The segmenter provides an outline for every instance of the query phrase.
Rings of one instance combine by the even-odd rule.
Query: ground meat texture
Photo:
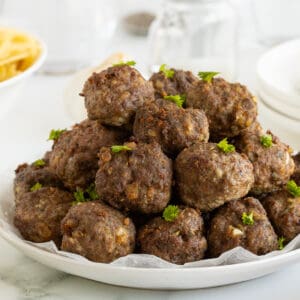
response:
[[[72,201],[74,201],[72,194],[54,187],[42,187],[41,189],[21,195],[19,203],[16,207],[15,211],[14,224],[19,230],[22,236],[27,240],[39,243],[46,242],[52,240],[59,246],[61,241],[60,223],[68,211],[71,206]]]
[[[17,206],[20,200],[24,193],[30,192],[31,187],[35,185],[36,183],[40,183],[43,187],[54,187],[63,188],[63,185],[60,179],[51,171],[47,165],[43,166],[35,166],[34,164],[30,165],[26,164],[19,165],[15,172],[16,176],[14,180],[14,186],[15,202]]]
[[[295,168],[294,172],[292,176],[292,178],[299,186],[300,184],[300,153],[299,153],[295,155],[294,154],[293,159],[295,164]]]
[[[156,142],[160,144],[164,152],[168,154],[175,155],[183,149],[198,141],[201,142],[207,142],[209,137],[208,122],[206,117],[203,111],[196,109],[184,109],[179,107],[170,101],[162,99],[158,99],[157,101],[144,106],[137,111],[133,129],[134,136],[140,141],[148,143]]]
[[[217,145],[213,143],[197,143],[188,148],[184,149],[177,157],[175,163],[175,179],[181,200],[187,205],[198,208],[202,211],[210,211],[222,205],[226,202],[234,199],[238,199],[246,195],[250,189],[254,181],[252,165],[245,155],[234,152],[225,154],[222,150],[218,149]]]
[[[219,208],[214,214],[208,232],[207,241],[208,239],[209,255],[212,257],[217,257],[224,252],[234,248],[240,246],[258,255],[262,255],[278,249],[278,243],[277,236],[269,220],[263,207],[257,199],[250,197],[244,199],[232,201]],[[248,215],[252,213],[254,222],[252,225],[245,225],[242,220],[242,216],[245,211]]]
[[[90,119],[97,119],[104,124],[114,126],[119,126],[132,123],[136,110],[145,103],[154,100],[154,91],[151,83],[145,80],[137,70],[127,65],[111,67],[99,73],[94,73],[85,83],[82,94],[85,98],[85,105]]]
[[[138,233],[138,241],[142,253],[145,253],[155,255],[161,258],[176,264],[183,264],[185,263],[199,260],[203,258],[207,247],[207,242],[204,236],[203,220],[199,212],[191,208],[182,208],[177,218],[171,222],[166,221],[160,217],[155,218],[140,229]]]
[[[261,144],[261,137],[266,134],[262,131],[246,131],[241,134],[236,143],[238,150],[247,155],[247,156],[252,163],[254,168],[254,173],[255,181],[251,190],[254,195],[257,195],[274,191],[279,190],[281,186],[286,184],[294,170],[294,163],[291,154],[292,150],[269,131],[266,133],[272,136],[272,146],[268,148]]]
[[[133,151],[122,151],[118,153],[113,153],[110,148],[106,147],[101,148],[99,155],[99,169],[96,175],[96,189],[100,199],[108,203],[115,208],[127,211],[138,212],[146,214],[161,212],[166,207],[171,195],[172,173],[172,162],[162,151],[158,144],[151,144],[137,143],[132,142],[127,144]]]
[[[286,189],[271,193],[265,197],[262,201],[263,206],[267,212],[268,216],[274,227],[278,235],[285,238],[285,242],[289,242],[291,240],[300,233],[300,197],[293,197]]]
[[[154,87],[155,93],[156,98],[162,98],[168,95],[186,94],[187,90],[196,82],[200,80],[192,74],[193,72],[173,69],[174,73],[173,78],[167,78],[163,72],[161,71],[153,74],[150,79]]]
[[[97,154],[100,148],[100,147],[118,144],[123,141],[123,133],[120,132],[113,129],[109,129],[101,125],[99,121],[85,120],[79,124],[75,125],[72,130],[63,132],[57,141],[53,144],[53,150],[50,156],[50,160],[49,164],[52,169],[64,183],[67,188],[74,190],[78,187],[85,188],[94,180],[97,169],[98,159]]]
[[[118,211],[106,205],[96,202],[86,202],[72,207],[62,222],[61,227],[63,238],[61,246],[62,250],[79,254],[93,261],[97,262],[108,263],[120,257],[125,256],[133,252],[135,245],[135,228],[130,218],[126,217]]]
[[[210,83],[200,80],[187,91],[187,96],[186,103],[187,107],[198,108],[204,110],[208,118],[211,137],[218,139],[224,137],[232,137],[237,135],[244,129],[250,126],[255,121],[257,114],[257,106],[255,98],[250,93],[245,86],[238,83],[229,83],[220,78],[216,78]]]

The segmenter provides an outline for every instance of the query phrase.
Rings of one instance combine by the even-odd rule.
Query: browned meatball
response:
[[[181,208],[178,217],[173,221],[167,221],[160,217],[154,218],[140,229],[138,235],[138,242],[141,248],[141,252],[154,255],[173,263],[180,264],[199,260],[203,258],[207,247],[206,239],[204,236],[203,220],[199,212],[191,208]]]
[[[136,211],[147,214],[160,212],[165,208],[170,199],[171,194],[172,172],[172,163],[170,159],[165,156],[158,144],[153,144],[135,143],[133,142],[126,144],[133,151],[122,151],[118,153],[113,153],[111,148],[105,147],[101,148],[99,155],[99,169],[96,175],[96,189],[98,194],[101,199],[116,208],[128,211]]]
[[[221,78],[215,78],[211,83],[200,80],[187,91],[187,96],[186,103],[187,107],[198,108],[204,110],[208,118],[209,123],[210,133],[215,140],[222,137],[232,137],[237,135],[244,129],[250,126],[255,121],[257,114],[257,106],[255,98],[250,93],[245,86],[238,83],[229,83]]]
[[[45,161],[45,166],[37,166],[33,164],[29,165],[26,163],[19,165],[15,172],[16,176],[14,180],[14,186],[15,202],[17,206],[20,199],[24,193],[30,192],[30,190],[36,183],[40,183],[44,187],[54,187],[63,188],[63,185],[61,181],[48,167]]]
[[[175,165],[176,184],[182,201],[187,205],[198,208],[202,211],[210,211],[222,205],[226,202],[231,200],[240,198],[246,195],[250,189],[254,181],[252,165],[245,155],[234,152],[225,154],[222,150],[218,149],[217,144],[211,143],[197,143],[188,148],[184,149],[176,158]]]
[[[294,170],[294,163],[291,154],[292,151],[290,147],[282,143],[278,138],[268,131],[267,133],[272,139],[272,144],[269,148],[263,145],[262,138],[267,135],[257,126],[255,130],[245,130],[239,137],[236,144],[238,150],[247,155],[247,156],[252,163],[254,168],[254,173],[255,181],[250,193],[257,194],[257,195],[274,191],[280,189],[282,185],[286,184]]]
[[[283,190],[271,193],[266,196],[262,201],[263,206],[267,212],[268,216],[274,227],[278,235],[284,237],[286,243],[291,240],[300,233],[300,197],[295,197],[290,194],[287,190],[283,189]]]
[[[199,81],[197,77],[196,77],[189,71],[185,71],[181,70],[171,69],[174,73],[173,77],[169,78],[165,76],[165,74],[161,71],[153,74],[149,80],[152,82],[155,92],[156,98],[162,98],[168,95],[186,94],[187,90],[191,87],[193,83]]]
[[[53,146],[53,150],[51,154],[49,163],[50,167],[64,183],[67,188],[73,190],[77,187],[85,188],[94,180],[97,169],[98,158],[97,154],[101,146],[108,146],[113,144],[117,144],[123,141],[123,134],[113,129],[109,129],[101,125],[99,121],[86,120],[76,125],[71,130],[63,132]]]
[[[142,107],[137,112],[134,124],[133,132],[136,138],[140,141],[148,143],[156,142],[160,144],[164,152],[168,154],[176,154],[184,148],[189,146],[198,141],[201,142],[207,142],[209,137],[208,122],[206,117],[203,111],[196,109],[184,109],[179,107],[170,101],[162,99],[158,99],[158,100]]]
[[[277,236],[271,224],[268,219],[265,211],[263,207],[257,199],[250,197],[244,199],[232,201],[219,208],[215,213],[212,219],[208,232],[208,244],[210,257],[216,257],[224,252],[234,248],[240,246],[258,255],[262,255],[278,249],[278,243]],[[248,216],[252,217],[253,223],[243,221],[243,216],[244,212]]]
[[[99,73],[94,73],[85,83],[82,94],[85,98],[85,106],[88,112],[88,117],[91,119],[98,119],[103,124],[114,126],[119,126],[132,123],[136,110],[145,103],[154,100],[154,91],[151,83],[145,80],[137,70],[126,65],[111,67]]]
[[[33,192],[29,192],[21,195],[15,210],[14,224],[19,230],[23,237],[27,240],[38,243],[45,242],[52,240],[59,246],[61,241],[60,223],[61,221],[67,213],[74,199],[71,193],[52,187],[43,187]]]
[[[72,207],[63,220],[61,226],[63,237],[61,248],[62,250],[79,254],[93,261],[98,262],[108,263],[120,257],[125,256],[133,252],[135,245],[135,229],[134,225],[130,219],[122,214],[118,211],[108,206],[98,202],[87,202]]]
[[[300,185],[300,153],[299,153],[295,155],[294,154],[293,159],[295,164],[295,168],[294,172],[292,176],[292,179],[296,181],[295,182],[299,185]]]

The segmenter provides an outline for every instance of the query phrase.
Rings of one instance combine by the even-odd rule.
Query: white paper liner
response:
[[[118,259],[110,264],[114,266],[121,266],[143,268],[185,268],[204,267],[235,264],[265,259],[267,257],[277,256],[290,251],[300,248],[300,234],[280,251],[274,251],[262,256],[258,256],[240,247],[233,249],[222,254],[220,257],[212,259],[204,259],[199,261],[188,263],[184,265],[178,265],[170,263],[153,255],[141,254],[132,254]],[[5,186],[2,181],[0,185],[0,227],[14,239],[22,239],[24,243],[30,244],[35,247],[61,256],[66,257],[89,264],[94,264],[94,263],[79,255],[58,250],[54,242],[38,243],[34,243],[23,240],[20,234],[13,224],[14,205],[12,189],[12,185],[11,183]]]

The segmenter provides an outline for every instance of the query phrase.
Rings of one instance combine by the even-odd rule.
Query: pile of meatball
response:
[[[173,263],[180,264],[218,256],[235,247],[240,246],[258,255],[281,249],[300,232],[300,199],[299,195],[300,175],[300,154],[293,156],[292,150],[269,131],[265,132],[257,120],[257,105],[255,97],[241,84],[228,82],[220,77],[200,78],[187,71],[163,68],[148,80],[144,79],[137,69],[125,63],[120,63],[88,78],[81,93],[87,110],[88,118],[70,129],[54,131],[52,149],[34,163],[18,165],[14,182],[15,204],[14,224],[25,239],[37,243],[54,241],[59,249],[81,255],[92,261],[108,263],[120,257],[133,253],[151,254]],[[182,99],[181,103],[171,100],[176,97]]]

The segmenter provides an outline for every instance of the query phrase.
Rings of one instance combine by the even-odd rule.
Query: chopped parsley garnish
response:
[[[75,192],[73,193],[75,200],[72,204],[74,205],[85,202],[92,201],[99,199],[99,195],[97,193],[95,189],[95,185],[93,182],[86,190],[80,189],[82,188],[77,188]]]
[[[261,144],[266,148],[270,148],[273,144],[272,140],[272,136],[269,134],[268,134],[261,136],[260,139]]]
[[[252,225],[254,224],[253,213],[254,212],[252,212],[248,214],[245,212],[243,212],[242,217],[242,221],[244,225]]]
[[[50,132],[48,140],[54,140],[54,141],[58,139],[62,133],[66,131],[66,129],[60,129],[54,130],[56,129],[52,129]]]
[[[75,199],[72,204],[74,205],[80,203],[86,202],[89,201],[85,198],[84,191],[80,188],[76,188],[76,190],[73,194]]]
[[[202,80],[206,82],[211,83],[212,80],[214,76],[215,76],[219,74],[219,72],[199,72],[198,75]]]
[[[285,247],[284,246],[285,238],[283,237],[279,237],[278,242],[278,249],[281,250]]]
[[[86,192],[91,200],[95,200],[99,199],[99,195],[97,193],[95,189],[95,185],[93,182],[86,190]]]
[[[175,220],[178,217],[180,210],[177,205],[169,205],[164,209],[163,213],[163,217],[166,221],[171,222]]]
[[[45,162],[43,159],[39,159],[33,162],[33,164],[34,166],[39,167],[45,166],[46,163]]]
[[[160,71],[164,74],[166,78],[173,78],[175,71],[171,69],[168,69],[166,65],[167,64],[162,64],[159,69],[159,71]]]
[[[132,151],[132,148],[129,147],[124,145],[115,145],[111,146],[111,149],[113,153],[117,153],[123,151]]]
[[[286,187],[289,193],[295,197],[300,197],[300,186],[296,185],[298,184],[293,180],[289,180],[286,186]]]
[[[118,63],[112,65],[114,66],[125,66],[123,65],[131,66],[135,66],[136,64],[136,62],[132,60],[130,61],[125,61],[127,62],[121,61]]]
[[[220,141],[217,145],[217,147],[225,153],[227,154],[235,151],[235,146],[231,144],[228,143],[227,138],[224,138],[224,139]]]
[[[31,193],[32,192],[36,191],[42,188],[42,183],[41,185],[38,181],[37,183],[33,185],[30,189]]]
[[[167,100],[174,102],[178,107],[182,107],[186,99],[186,96],[184,95],[167,95],[169,96],[164,96],[164,99]]]

